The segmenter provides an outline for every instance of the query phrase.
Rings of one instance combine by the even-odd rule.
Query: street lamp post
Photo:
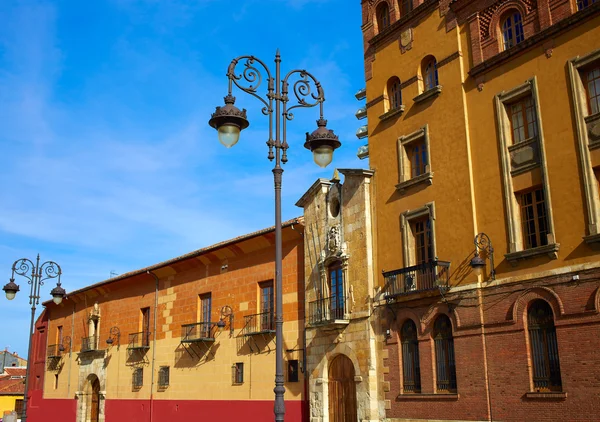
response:
[[[27,418],[28,389],[32,362],[30,354],[33,334],[33,330],[36,305],[39,304],[40,294],[40,289],[46,279],[58,278],[56,286],[50,292],[54,302],[59,305],[66,295],[65,289],[61,287],[60,277],[62,272],[60,266],[52,261],[47,261],[41,264],[39,254],[38,254],[35,264],[30,260],[26,258],[19,259],[13,263],[10,281],[3,288],[8,300],[14,299],[19,288],[14,279],[15,274],[22,276],[28,280],[28,284],[31,284],[29,299],[29,304],[31,304],[31,317],[29,333],[28,355],[28,359],[25,382],[25,391],[23,401],[23,413],[22,422],[26,422]]]
[[[332,161],[334,150],[342,145],[332,130],[327,129],[323,113],[324,92],[320,84],[313,75],[305,70],[291,70],[282,80],[280,67],[281,59],[278,49],[275,56],[275,74],[274,78],[264,62],[253,56],[240,56],[230,63],[227,74],[229,82],[228,95],[224,98],[225,106],[216,108],[208,124],[218,131],[219,141],[225,146],[229,148],[239,141],[240,131],[249,126],[245,109],[239,110],[234,104],[236,99],[232,95],[233,85],[263,102],[262,113],[269,117],[268,160],[276,162],[273,169],[275,197],[275,242],[276,246],[275,263],[276,293],[276,349],[275,398],[274,409],[275,421],[284,421],[285,409],[284,400],[283,349],[282,278],[282,236],[281,213],[281,190],[283,169],[280,164],[288,162],[287,153],[288,145],[286,139],[287,121],[294,119],[293,109],[320,106],[320,117],[317,121],[317,129],[311,133],[307,132],[304,146],[312,151],[315,163],[324,168]],[[266,99],[257,93],[263,82],[262,69],[266,74]],[[288,108],[290,85],[295,98],[295,104]],[[244,68],[240,73],[236,73],[236,68],[241,62]]]

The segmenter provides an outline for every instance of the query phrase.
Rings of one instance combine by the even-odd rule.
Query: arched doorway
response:
[[[357,412],[356,387],[354,378],[355,374],[354,367],[351,360],[344,355],[338,355],[332,361],[329,368],[329,378],[328,382],[329,396],[329,422],[357,422]]]
[[[90,375],[88,378],[88,382],[86,387],[86,398],[87,406],[86,417],[85,422],[100,422],[100,383],[98,377],[95,375]]]

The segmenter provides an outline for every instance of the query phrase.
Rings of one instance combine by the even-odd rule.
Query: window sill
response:
[[[413,98],[414,103],[419,103],[427,100],[431,98],[435,98],[440,95],[442,91],[442,85],[438,85],[434,87]]]
[[[379,116],[379,120],[383,121],[394,118],[399,116],[403,113],[405,109],[405,105],[403,104],[398,107],[399,108],[392,109],[385,113]]]
[[[539,400],[566,400],[567,396],[567,392],[527,392],[524,397],[528,399]]]
[[[428,172],[413,178],[400,183],[395,186],[396,190],[403,194],[405,190],[413,187],[417,185],[423,184],[427,186],[432,185],[433,172]]]
[[[600,233],[596,233],[598,234],[588,235],[583,237],[585,243],[589,245],[600,243]]]
[[[426,401],[455,401],[459,399],[459,393],[439,393],[435,394],[429,393],[401,393],[396,398],[397,401],[417,401],[421,400]]]
[[[544,255],[546,255],[551,259],[557,259],[560,246],[557,242],[552,244],[546,245],[538,247],[515,252],[505,254],[505,259],[509,262],[514,266],[520,260],[530,259]]]

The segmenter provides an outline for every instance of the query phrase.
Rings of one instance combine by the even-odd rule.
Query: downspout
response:
[[[151,371],[150,410],[150,416],[149,421],[152,422],[153,420],[153,403],[154,381],[155,364],[156,346],[157,319],[158,297],[159,279],[152,271],[148,270],[147,273],[153,277],[155,281],[155,302],[154,307],[153,338],[152,356]]]
[[[72,351],[72,347],[74,332],[75,318],[76,304],[74,301],[73,306],[72,319],[71,328],[71,332],[69,348],[69,359],[68,376],[67,397],[70,397],[71,371],[72,359],[71,361]]]

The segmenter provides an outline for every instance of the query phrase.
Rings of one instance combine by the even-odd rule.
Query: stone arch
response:
[[[593,310],[597,313],[599,313],[600,311],[600,287],[598,287],[595,291],[593,295],[594,295],[594,308]]]
[[[515,301],[512,308],[512,322],[516,323],[519,328],[524,328],[527,315],[527,310],[529,303],[536,299],[541,299],[547,302],[551,307],[556,319],[564,315],[564,307],[562,302],[558,295],[551,289],[547,287],[534,287],[523,292]]]
[[[77,422],[105,422],[105,413],[104,386],[102,380],[94,373],[90,373],[84,378],[80,384],[80,389],[77,393],[78,404],[77,409]]]

